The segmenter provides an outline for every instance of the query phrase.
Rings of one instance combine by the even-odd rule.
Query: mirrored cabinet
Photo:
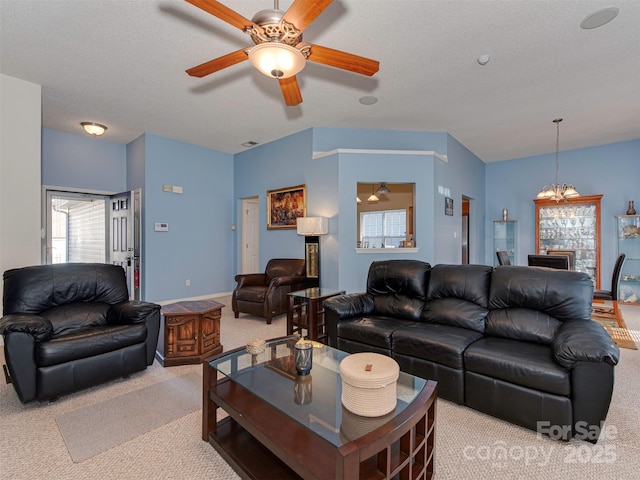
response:
[[[600,289],[600,242],[601,234],[600,207],[602,195],[592,195],[590,196],[583,196],[563,202],[557,202],[553,200],[535,199],[536,211],[536,253],[544,255],[553,250],[570,250],[574,251],[575,270],[587,273],[593,281],[596,289]]]
[[[626,255],[619,281],[618,292],[618,299],[620,302],[640,304],[640,215],[620,215],[615,217],[617,218],[617,244],[618,254],[624,253]]]
[[[493,261],[494,266],[498,265],[498,259],[494,252],[503,251],[507,251],[511,265],[516,265],[517,252],[516,251],[517,241],[516,234],[517,220],[494,220],[493,225],[493,233],[494,255]]]

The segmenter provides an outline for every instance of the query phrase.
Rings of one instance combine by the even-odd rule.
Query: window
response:
[[[382,211],[361,212],[360,217],[361,246],[365,248],[392,248],[399,247],[402,242],[406,240],[406,210],[388,210]]]

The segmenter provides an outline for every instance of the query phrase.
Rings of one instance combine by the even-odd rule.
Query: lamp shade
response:
[[[328,219],[323,217],[300,217],[296,219],[297,229],[297,234],[302,235],[308,236],[312,236],[323,235],[328,233]]]
[[[250,50],[248,55],[251,62],[259,71],[267,76],[275,78],[287,78],[295,75],[303,69],[306,63],[305,56],[297,49],[286,44],[280,43],[267,42],[255,46]]]

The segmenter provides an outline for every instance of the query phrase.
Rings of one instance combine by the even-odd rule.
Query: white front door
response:
[[[125,271],[129,290],[130,299],[141,300],[141,255],[140,202],[141,190],[118,193],[109,197],[109,223],[110,229],[108,255],[108,263],[122,266]]]

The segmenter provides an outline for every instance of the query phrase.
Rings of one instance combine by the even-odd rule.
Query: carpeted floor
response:
[[[192,412],[78,463],[73,462],[56,421],[60,416],[193,372],[201,376],[201,366],[197,365],[164,368],[156,362],[146,371],[62,398],[54,404],[21,404],[10,385],[0,384],[0,479],[58,479],[204,479],[225,480],[239,478],[206,442],[200,439],[201,409]],[[616,384],[603,438],[595,445],[579,441],[557,442],[545,437],[538,438],[533,432],[444,400],[438,400],[436,448],[436,480],[473,480],[502,479],[622,480],[640,478],[640,442],[639,423],[640,350],[621,349],[621,361],[616,369]],[[223,309],[222,326],[222,342],[226,350],[245,344],[252,337],[274,338],[285,334],[285,316],[278,316],[268,327],[263,319],[244,315],[234,320],[230,307],[230,297],[216,299],[229,306]],[[640,307],[621,306],[625,320],[631,333],[640,331]],[[145,401],[145,408],[157,408],[152,397]],[[0,364],[5,361],[0,353]]]

